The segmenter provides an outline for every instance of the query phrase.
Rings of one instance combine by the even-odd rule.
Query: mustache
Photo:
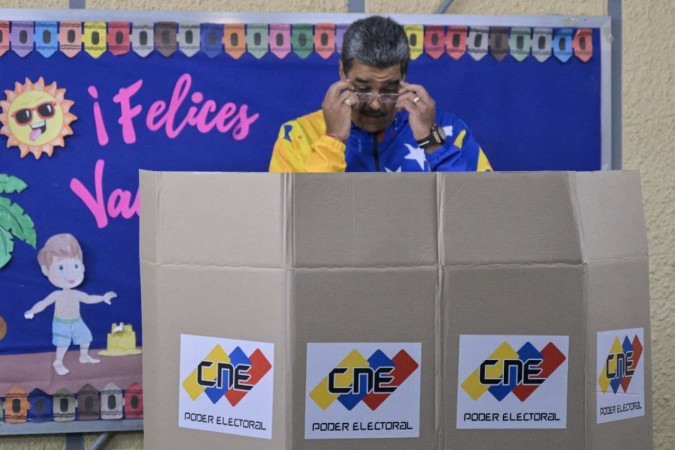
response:
[[[368,116],[375,117],[383,117],[387,115],[386,111],[381,109],[379,110],[373,109],[366,106],[360,110],[360,113]]]

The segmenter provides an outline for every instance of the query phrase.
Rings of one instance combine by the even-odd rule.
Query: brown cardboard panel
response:
[[[424,268],[372,269],[335,269],[329,270],[297,269],[292,272],[291,298],[293,309],[291,322],[293,355],[293,450],[314,449],[436,449],[435,402],[435,333],[433,325],[435,318],[437,268]],[[422,343],[421,378],[420,437],[401,439],[333,439],[304,440],[307,343],[328,343]]]
[[[156,278],[156,287],[144,291],[143,304],[144,334],[150,336],[149,346],[144,348],[144,389],[151,394],[152,401],[147,401],[148,421],[144,423],[146,448],[192,448],[196,445],[215,448],[250,449],[286,449],[287,431],[286,397],[288,377],[286,362],[287,358],[286,322],[287,314],[285,297],[286,289],[286,271],[276,269],[240,269],[192,266],[157,266],[145,261],[142,274]],[[271,440],[189,429],[178,427],[178,394],[181,382],[179,374],[179,351],[181,334],[185,334],[273,343],[275,347],[274,376],[274,426]]]
[[[441,265],[464,264],[517,263],[543,262],[572,263],[581,261],[581,252],[576,220],[569,188],[569,172],[533,172],[529,173],[450,173],[438,174],[440,185]]]
[[[650,317],[649,304],[649,276],[648,259],[644,256],[618,260],[593,263],[588,266],[587,336],[586,371],[586,405],[588,429],[587,448],[603,450],[626,449],[638,448],[647,450],[651,449],[652,416],[651,351]],[[640,370],[644,370],[644,400],[641,404],[644,412],[643,416],[597,424],[597,398],[599,389],[597,363],[596,358],[607,357],[607,351],[598,355],[597,340],[597,332],[611,332],[607,334],[620,340],[626,337],[633,339],[623,329],[644,329]],[[609,390],[601,396],[607,396],[611,406],[625,404]],[[632,388],[628,393],[635,392],[636,386],[631,383]],[[636,397],[630,399],[629,402],[640,400]],[[619,395],[624,390],[619,387]],[[638,382],[634,376],[633,382]]]
[[[141,260],[158,261],[158,251],[157,246],[161,235],[158,221],[160,205],[158,199],[158,194],[161,184],[162,173],[141,170],[139,173],[139,194],[141,207],[144,211],[139,222],[139,254]]]
[[[623,257],[647,255],[647,237],[645,231],[645,221],[642,203],[639,173],[635,171],[629,172],[612,171],[614,172],[580,173],[574,174],[582,240],[585,261],[607,260]]]
[[[284,200],[284,175],[237,173],[174,173],[164,172],[158,175],[142,172],[141,177],[141,204],[148,204],[148,208],[157,214],[154,224],[158,242],[156,259],[163,263],[186,263],[206,265],[264,267],[282,267],[284,263]],[[149,205],[154,201],[160,206],[154,207]],[[145,185],[150,188],[154,182],[155,188],[146,190]]]
[[[585,273],[583,265],[501,265],[464,268],[444,267],[443,272],[441,305],[442,309],[442,404],[444,431],[443,449],[479,450],[494,447],[513,449],[529,448],[566,449],[584,449],[584,371],[583,366],[585,347],[584,322],[584,297]],[[567,429],[457,429],[458,371],[460,360],[460,335],[531,336],[569,336],[569,351],[567,357]],[[538,405],[534,395],[528,404]]]
[[[437,260],[437,214],[435,173],[421,174],[397,174],[390,176],[374,176],[370,174],[297,174],[292,177],[293,215],[293,266],[298,267],[346,267],[435,265]]]
[[[587,325],[589,333],[617,328],[649,327],[650,323],[649,299],[649,264],[646,256],[639,256],[632,258],[628,258],[611,261],[595,262],[587,265],[588,276]]]
[[[585,272],[583,265],[529,265],[487,266],[468,268],[443,267],[442,293],[443,307],[446,311],[449,328],[459,334],[485,334],[489,332],[502,334],[521,334],[525,332],[539,334],[577,334],[584,329],[584,294]]]
[[[329,270],[297,269],[291,271],[292,281],[290,296],[293,306],[292,328],[296,333],[296,338],[317,339],[327,342],[342,341],[347,338],[361,337],[368,340],[377,339],[410,341],[424,336],[433,337],[433,330],[423,324],[434,317],[434,305],[437,277],[437,270],[434,266],[417,268],[359,269],[333,269]]]
[[[162,435],[156,431],[161,430],[164,426],[159,413],[162,408],[161,403],[173,401],[175,397],[174,391],[170,391],[171,395],[167,396],[160,389],[157,377],[159,370],[153,369],[159,366],[160,359],[157,350],[163,334],[165,333],[164,324],[156,320],[158,310],[160,306],[157,295],[157,265],[141,261],[140,269],[142,282],[141,288],[142,308],[142,323],[143,371],[142,375],[143,379],[144,411],[144,430],[157,430],[152,433],[147,433],[144,438],[146,448],[158,448],[157,442],[152,443]],[[154,239],[147,239],[148,234],[151,238],[153,234],[149,233],[145,236],[145,240],[141,245],[147,248],[154,243]],[[144,225],[141,220],[141,229],[145,228],[148,232],[152,228],[147,221]]]
[[[149,448],[191,448],[197,446],[234,449],[422,449],[549,448],[554,449],[651,448],[651,386],[648,273],[645,228],[637,175],[618,172],[589,173],[395,174],[306,174],[152,173],[141,174],[141,260],[144,332],[145,446]],[[333,345],[420,344],[420,437],[399,439],[305,439],[305,411],[316,407],[307,401],[308,357]],[[567,427],[563,429],[457,430],[459,338],[494,336],[564,336],[567,349]],[[178,427],[179,345],[181,333],[274,343],[273,433],[271,441]],[[645,417],[596,425],[597,332],[644,329]]]

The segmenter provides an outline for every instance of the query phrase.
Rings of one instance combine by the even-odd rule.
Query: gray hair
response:
[[[407,36],[403,27],[392,19],[380,16],[372,16],[353,22],[345,33],[342,47],[341,60],[344,72],[347,73],[351,69],[354,59],[365,65],[378,68],[386,68],[400,63],[401,73],[405,76],[410,58],[410,53]]]

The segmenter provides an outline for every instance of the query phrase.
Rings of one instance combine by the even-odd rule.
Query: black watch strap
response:
[[[428,148],[435,145],[441,145],[445,143],[446,137],[445,133],[442,127],[438,124],[434,124],[431,128],[430,133],[428,136],[420,140],[416,140],[419,147],[426,150]]]

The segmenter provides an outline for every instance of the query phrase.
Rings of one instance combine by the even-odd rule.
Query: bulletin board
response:
[[[143,348],[138,250],[138,170],[217,171],[267,171],[273,144],[284,121],[319,109],[327,87],[338,79],[339,50],[346,27],[363,14],[223,14],[50,10],[0,10],[0,368],[0,434],[141,428],[143,416],[141,362]],[[406,79],[425,86],[440,108],[464,119],[497,171],[548,170],[602,170],[611,168],[609,17],[519,17],[431,15],[391,15],[407,28],[413,58]],[[56,302],[36,307],[40,301],[64,290],[54,278],[59,268],[37,258],[51,237],[68,234],[76,240],[82,253],[68,258],[80,275],[79,320],[55,307]],[[67,373],[55,364],[62,342],[70,342],[61,362]]]

